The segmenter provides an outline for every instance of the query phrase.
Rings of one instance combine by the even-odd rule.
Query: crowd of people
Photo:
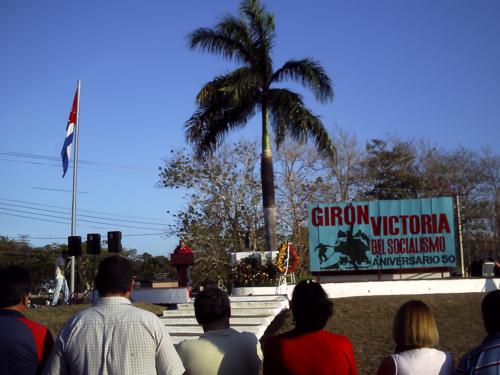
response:
[[[132,263],[124,257],[116,255],[104,259],[100,264],[94,282],[100,298],[93,306],[77,313],[65,323],[55,341],[47,328],[26,318],[22,312],[28,307],[31,282],[30,274],[19,265],[0,268],[0,375],[47,374],[125,374],[256,375],[262,370],[264,374],[319,375],[323,374],[356,375],[357,369],[352,344],[347,337],[329,332],[324,329],[333,311],[333,304],[319,283],[308,280],[298,283],[293,290],[291,305],[295,328],[288,332],[272,337],[260,344],[256,336],[247,332],[239,332],[230,327],[231,308],[229,299],[225,292],[216,288],[205,289],[197,295],[194,304],[196,321],[202,326],[204,333],[197,339],[183,341],[176,347],[163,323],[156,315],[133,306],[129,300],[134,284],[134,275]],[[481,344],[463,357],[455,370],[450,354],[437,350],[439,336],[436,321],[429,306],[419,300],[408,301],[399,308],[393,322],[394,354],[383,358],[376,375],[408,374],[437,375],[459,374],[490,375],[500,373],[500,290],[495,290],[485,296],[482,303],[483,322],[488,334]]]

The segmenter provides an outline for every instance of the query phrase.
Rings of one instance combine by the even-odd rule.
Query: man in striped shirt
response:
[[[457,374],[478,375],[496,375],[500,373],[500,290],[496,290],[487,294],[483,300],[482,305],[483,322],[488,334],[481,344],[463,357],[460,362],[456,372]]]
[[[173,375],[182,375],[185,371],[164,324],[154,314],[132,306],[129,300],[133,287],[133,268],[130,261],[120,256],[109,256],[100,263],[95,282],[100,298],[94,306],[78,313],[64,324],[46,368],[45,374],[56,375],[68,374],[89,375],[97,374],[102,375],[154,375],[158,374]]]

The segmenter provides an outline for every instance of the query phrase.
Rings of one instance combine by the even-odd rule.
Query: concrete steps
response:
[[[193,317],[163,317],[163,321],[165,325],[170,326],[183,326],[196,325],[198,324],[193,313]],[[240,318],[239,316],[238,318],[232,317],[230,321],[231,326],[244,325],[249,323],[248,317]],[[255,317],[252,321],[253,325],[259,325],[266,324],[267,320],[267,317],[262,316],[260,317]]]
[[[231,308],[231,327],[241,332],[249,332],[254,333],[259,339],[269,324],[282,309],[289,307],[288,300],[285,296],[230,296]],[[185,340],[198,338],[203,332],[202,327],[196,322],[193,303],[186,303],[182,304],[178,304],[176,310],[165,310],[161,319],[166,326],[174,342],[178,343]]]

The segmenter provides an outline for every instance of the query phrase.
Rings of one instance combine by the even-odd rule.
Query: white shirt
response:
[[[165,327],[157,316],[151,313],[135,307],[124,297],[103,297],[94,306],[78,313],[65,323],[56,341],[53,351],[45,368],[44,374],[128,375],[153,375],[160,374],[179,375],[184,373],[184,368]]]
[[[396,369],[395,374],[400,375],[454,375],[452,356],[446,353],[433,348],[420,348],[402,352],[391,356],[395,363]]]
[[[205,332],[199,339],[191,340],[185,340],[179,344],[178,350],[184,365],[191,375],[258,375],[263,356],[258,339],[254,334],[247,332],[240,333],[231,328]]]
[[[55,275],[56,279],[64,279],[65,277],[64,273],[65,261],[62,256],[58,256],[55,261]]]

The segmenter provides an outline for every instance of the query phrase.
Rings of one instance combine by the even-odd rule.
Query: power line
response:
[[[67,237],[40,237],[27,235],[25,236],[16,236],[0,235],[0,237],[4,237],[8,239],[15,239],[36,240],[67,240]],[[150,236],[158,236],[165,235],[165,233],[140,233],[136,234],[122,234],[122,237],[131,237]]]
[[[152,230],[158,230],[154,228],[143,227],[125,224],[121,224],[106,222],[81,219],[77,220],[80,222],[88,223],[105,225],[112,226],[118,226],[122,227],[135,229]],[[65,220],[70,218],[53,215],[27,211],[15,209],[0,207],[0,210],[8,211],[8,213],[12,212],[33,215],[37,215],[39,216]]]
[[[11,213],[7,213],[0,211],[0,215],[16,217],[23,218],[39,221],[60,224],[67,225],[71,222],[69,220],[65,222],[35,217]],[[109,226],[105,227],[86,224],[80,224],[80,226],[97,229],[108,230],[110,226],[114,226],[116,225],[108,224],[104,224]],[[143,228],[139,227],[135,229],[139,229],[156,230],[158,229],[148,228]]]
[[[33,239],[42,240],[65,240],[68,238],[66,237],[40,237],[25,235],[27,236],[16,236],[0,235],[0,237],[5,237],[8,239],[22,239],[29,240]]]
[[[158,236],[165,235],[165,233],[141,233],[137,234],[123,234],[122,237],[127,237],[144,236]]]
[[[46,219],[39,218],[26,216],[22,215],[15,214],[9,213],[5,213],[0,211],[0,215],[17,217],[31,219],[45,222],[49,222],[54,223],[67,225],[70,222],[63,222]],[[102,229],[104,229],[103,227]]]
[[[72,190],[66,189],[47,188],[43,187],[37,187],[35,186],[31,188],[37,190],[55,191],[60,192],[72,192]],[[78,194],[88,194],[88,192],[86,191],[77,191]]]
[[[42,250],[32,249],[32,250],[25,252],[17,252],[5,251],[1,251],[0,254],[5,255],[14,255],[18,256],[19,255],[25,256],[48,255]]]
[[[22,160],[14,160],[2,158],[0,160],[10,162],[14,162],[30,164],[42,165],[56,167],[60,167],[60,159],[57,157],[35,154],[20,152],[4,151],[0,151],[0,155],[6,156],[12,158],[17,158]],[[81,167],[82,163],[85,166],[102,166],[117,169],[122,172],[125,170],[137,172],[149,172],[152,170],[149,168],[126,165],[122,165],[90,161],[82,160],[77,161]],[[45,163],[28,161],[23,159],[30,159],[34,160],[45,161]],[[108,169],[103,171],[109,171]],[[56,163],[49,163],[54,162]]]
[[[0,155],[4,155],[14,157],[27,158],[55,161],[59,163],[61,159],[58,157],[36,154],[22,152],[4,151],[0,151]],[[106,163],[92,161],[88,161],[79,159],[78,162],[80,164],[99,165],[127,169],[142,170],[146,171],[150,169],[148,168],[135,166]]]
[[[79,209],[79,211],[93,213],[108,215],[115,216],[119,216],[126,217],[143,219],[152,220],[163,220],[162,218],[150,217],[138,216],[122,214],[104,212],[102,211],[98,211],[82,209]],[[70,208],[61,206],[51,205],[34,202],[5,198],[0,197],[0,199],[9,202],[13,202],[45,207],[56,208],[70,211]]]
[[[9,213],[5,213],[0,211],[0,215],[17,217],[35,220],[44,222],[48,222],[53,223],[66,225],[66,227],[69,223],[69,221],[65,222],[63,222],[52,220],[39,218],[16,214]],[[106,230],[110,228],[103,227],[85,224],[81,225],[81,226],[89,228]]]
[[[83,217],[96,219],[111,220],[115,221],[132,223],[143,224],[147,224],[161,226],[165,226],[167,223],[160,223],[140,221],[123,219],[111,218],[90,215],[78,214],[77,219]],[[68,214],[68,212],[46,209],[39,208],[16,204],[0,202],[0,205],[4,205],[28,209],[53,213]]]
[[[38,162],[27,161],[21,160],[14,160],[2,158],[0,158],[0,161],[12,162],[17,163],[26,164],[41,165],[54,166],[58,166],[60,165],[42,163]]]

